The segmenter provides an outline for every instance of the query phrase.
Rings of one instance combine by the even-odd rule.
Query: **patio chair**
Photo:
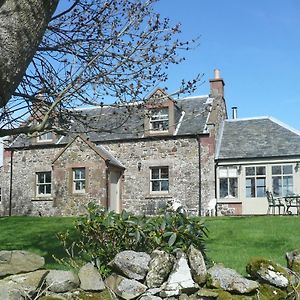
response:
[[[268,202],[268,207],[267,214],[270,214],[272,208],[273,212],[273,215],[275,215],[275,210],[277,206],[278,210],[278,214],[280,215],[280,209],[282,206],[283,210],[283,214],[285,211],[285,206],[283,202],[282,201],[283,199],[278,197],[274,198],[272,192],[268,191],[266,191],[266,194]]]

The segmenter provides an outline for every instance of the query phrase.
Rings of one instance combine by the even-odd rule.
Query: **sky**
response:
[[[300,131],[300,0],[294,0],[195,0],[160,0],[156,6],[156,10],[163,16],[169,17],[174,23],[179,21],[182,25],[182,39],[191,39],[199,36],[200,45],[195,49],[185,54],[186,60],[183,64],[169,69],[169,80],[166,84],[170,91],[175,90],[182,78],[186,79],[195,77],[199,73],[204,73],[203,82],[193,95],[204,95],[209,93],[209,79],[213,79],[213,69],[218,68],[225,83],[225,97],[227,105],[228,114],[231,118],[231,106],[238,106],[238,118],[246,118],[262,116],[271,116]]]

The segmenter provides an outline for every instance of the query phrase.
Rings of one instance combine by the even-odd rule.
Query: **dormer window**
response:
[[[163,107],[165,108],[159,108],[151,109],[150,112],[150,131],[168,131],[169,129],[169,108],[167,107]]]
[[[40,142],[45,142],[52,141],[53,139],[53,137],[52,132],[44,132],[46,133],[42,133],[37,136],[37,141]]]

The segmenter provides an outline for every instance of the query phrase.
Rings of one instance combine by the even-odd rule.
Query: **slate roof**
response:
[[[98,108],[77,110],[78,114],[83,114],[86,118],[86,122],[89,126],[96,129],[92,131],[86,132],[84,126],[73,121],[71,129],[75,134],[59,138],[57,144],[66,144],[72,140],[77,134],[85,133],[91,142],[111,141],[142,138],[144,137],[144,123],[145,111],[143,106],[136,104],[129,107],[132,111],[130,118],[127,118],[126,107],[103,106]],[[201,96],[191,97],[175,100],[175,121],[177,125],[175,135],[192,135],[201,134],[206,132],[206,126],[213,98],[207,96]],[[19,135],[10,146],[15,147],[31,146],[31,140],[24,135]],[[109,130],[113,127],[113,130]]]
[[[296,156],[300,155],[300,132],[295,130],[275,119],[270,117],[259,117],[261,118],[244,119],[226,120],[223,122],[223,126],[219,142],[217,149],[216,158],[220,160],[225,159],[267,158],[276,157]]]

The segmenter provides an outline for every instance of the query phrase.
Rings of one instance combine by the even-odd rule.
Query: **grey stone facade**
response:
[[[199,167],[198,142],[196,137],[186,138],[167,138],[154,140],[134,141],[130,141],[119,143],[106,144],[105,147],[127,167],[124,173],[123,208],[138,213],[153,214],[165,205],[167,200],[172,199],[180,200],[188,209],[191,212],[197,213],[199,206]],[[150,193],[150,167],[157,167],[160,166],[169,166],[169,172],[170,190],[168,194],[155,195]],[[139,161],[141,165],[140,171],[138,165]]]
[[[207,200],[214,196],[213,167],[212,163],[213,159],[209,154],[211,145],[200,145],[198,137],[187,137],[169,138],[164,139],[105,143],[104,147],[118,159],[126,168],[123,174],[122,183],[122,208],[140,214],[155,214],[171,199],[180,200],[186,207],[190,213],[198,214],[200,202],[203,208]],[[107,196],[106,183],[106,164],[96,153],[82,142],[77,141],[66,150],[62,147],[20,150],[13,150],[13,177],[11,209],[13,215],[70,215],[84,212],[84,208],[91,200],[106,207]],[[150,194],[150,168],[159,166],[168,166],[170,190],[168,194]],[[83,166],[87,168],[87,193],[74,195],[70,190],[71,168]],[[48,197],[37,197],[36,192],[36,172],[52,171],[52,195]],[[5,165],[8,171],[4,173],[3,200],[2,214],[7,215],[9,210],[10,154],[7,150],[5,158]],[[199,173],[201,169],[201,176],[202,188],[200,189]],[[199,152],[203,154],[203,160],[199,161]]]

